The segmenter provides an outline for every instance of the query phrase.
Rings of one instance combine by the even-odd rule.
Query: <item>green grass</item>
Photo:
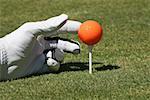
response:
[[[86,62],[88,61],[87,47],[83,43],[81,46],[82,51],[81,55],[75,56],[67,54],[63,65],[64,69],[62,69],[60,73],[56,74],[47,74],[38,76],[34,76],[11,81],[0,82],[0,96],[1,100],[14,100],[31,99],[38,100],[45,99],[58,100],[62,99],[67,100],[73,100],[71,99],[82,100],[146,100],[150,99],[150,32],[150,0],[31,0],[0,0],[0,37],[1,37],[14,30],[22,24],[27,21],[34,21],[41,20],[64,13],[68,14],[70,17],[70,19],[74,19],[83,22],[88,19],[92,19],[97,21],[101,23],[103,27],[104,31],[103,38],[100,43],[95,46],[93,50],[93,60],[95,69],[93,74],[89,76]],[[67,37],[73,37],[68,34],[63,36]],[[73,36],[77,40],[77,34]],[[74,64],[70,64],[69,62],[75,62]]]

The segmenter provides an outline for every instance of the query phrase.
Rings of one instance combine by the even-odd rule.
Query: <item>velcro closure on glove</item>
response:
[[[8,63],[7,53],[4,47],[1,45],[0,48],[0,64],[3,65]]]

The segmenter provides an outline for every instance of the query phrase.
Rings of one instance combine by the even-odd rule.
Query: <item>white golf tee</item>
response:
[[[92,50],[93,46],[88,46],[89,50],[89,73],[92,74]]]

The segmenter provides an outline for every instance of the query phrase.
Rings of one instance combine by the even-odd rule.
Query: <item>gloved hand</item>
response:
[[[0,38],[0,80],[14,79],[15,78],[23,77],[36,73],[43,73],[49,71],[49,66],[59,66],[60,62],[62,61],[64,56],[63,52],[79,53],[80,49],[80,47],[78,43],[73,41],[65,40],[67,39],[55,38],[49,38],[45,36],[51,36],[55,35],[59,33],[69,32],[69,33],[73,32],[77,32],[81,24],[81,22],[68,20],[68,16],[64,14],[62,14],[62,15],[48,19],[48,20],[36,22],[28,22],[24,24],[16,30],[14,31],[2,38]]]

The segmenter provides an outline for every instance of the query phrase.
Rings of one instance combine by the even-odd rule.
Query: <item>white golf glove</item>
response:
[[[68,20],[68,16],[64,14],[62,14],[62,15],[48,19],[48,20],[36,22],[29,22],[24,24],[16,30],[14,31],[2,38],[0,38],[0,81],[3,80],[18,78],[23,77],[37,73],[42,73],[50,71],[48,66],[59,66],[60,62],[62,62],[62,61],[64,57],[64,52],[69,52],[77,54],[80,52],[80,47],[78,43],[73,41],[66,40],[66,39],[45,37],[55,35],[59,33],[70,32],[77,32],[81,24],[81,22]]]

